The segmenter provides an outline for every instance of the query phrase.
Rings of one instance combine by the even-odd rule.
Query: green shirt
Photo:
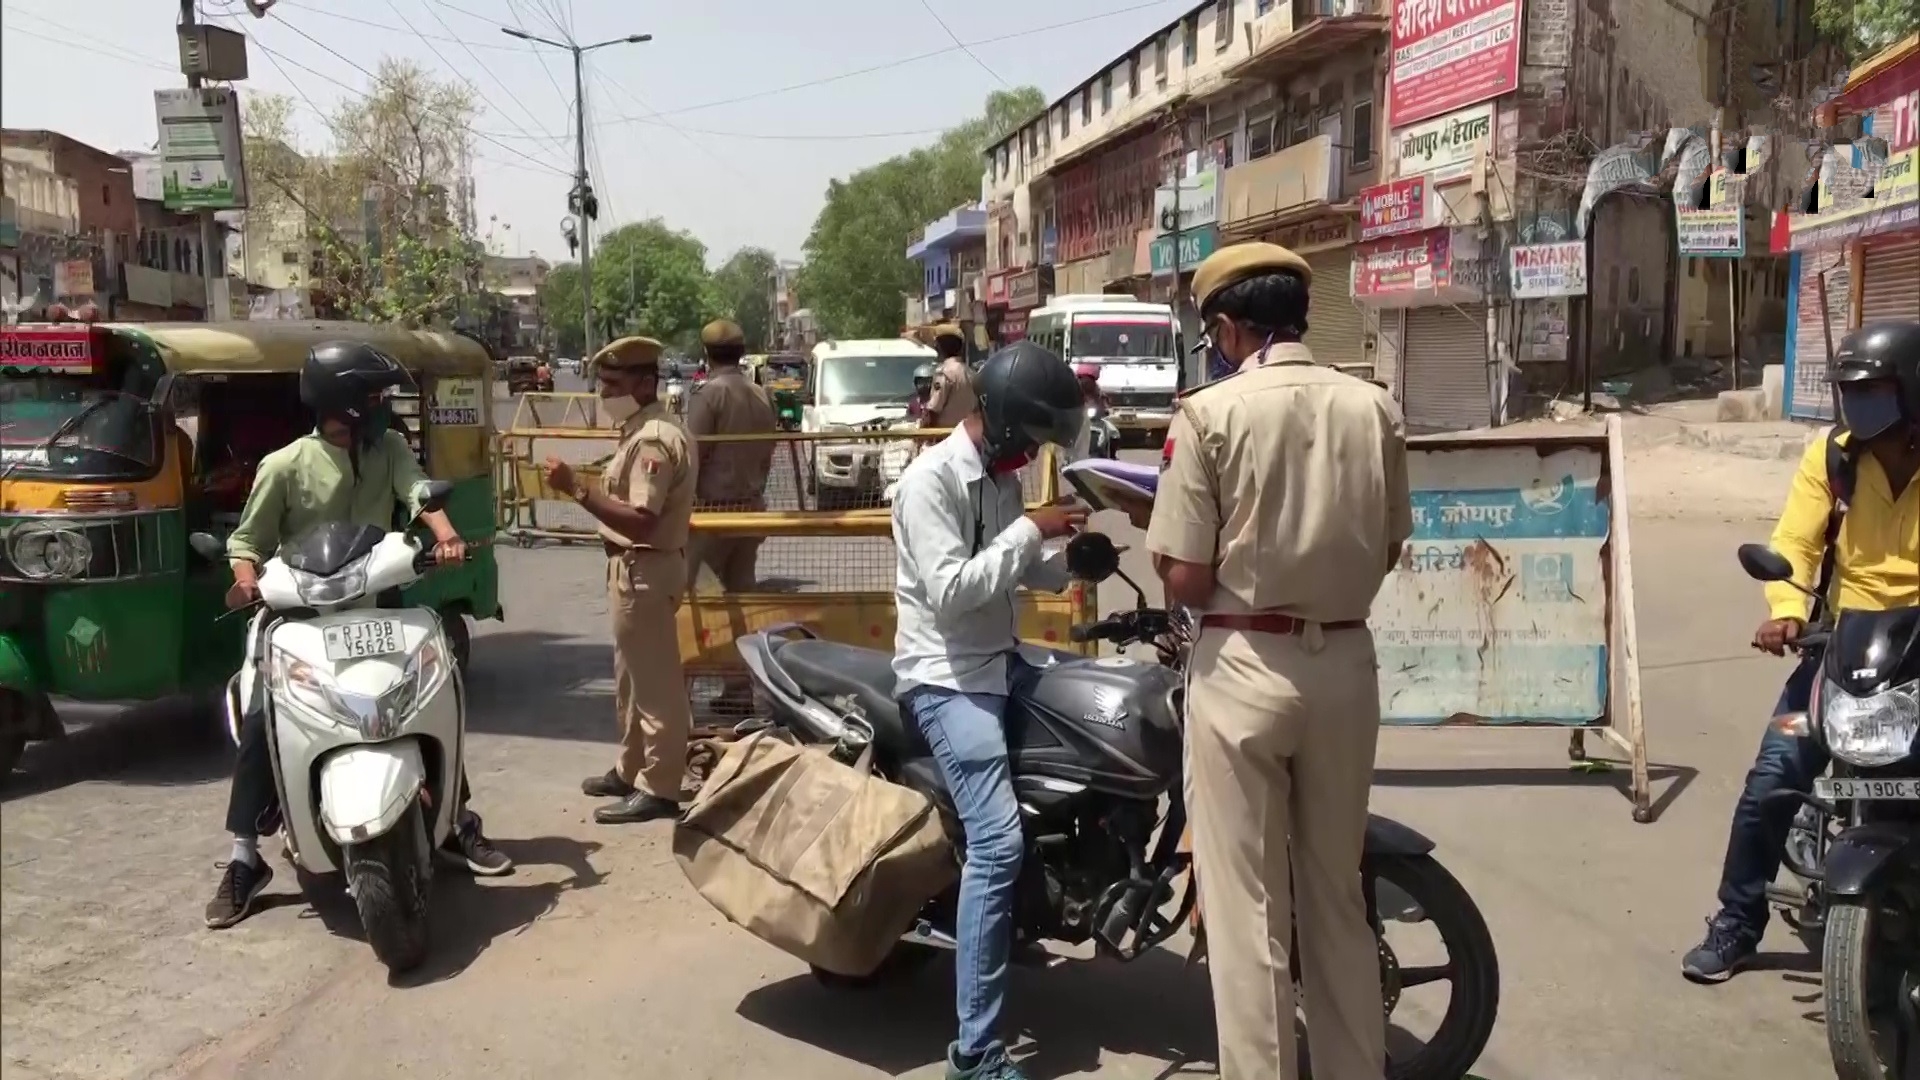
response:
[[[313,432],[266,456],[259,464],[248,501],[228,542],[229,559],[259,564],[313,526],[331,521],[390,529],[396,502],[406,505],[410,515],[417,514],[425,496],[426,475],[403,434],[389,430],[380,444],[359,451],[359,474],[357,480],[349,453]]]

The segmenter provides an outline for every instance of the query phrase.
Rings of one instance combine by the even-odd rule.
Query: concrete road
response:
[[[937,963],[897,990],[853,997],[819,988],[800,965],[727,924],[687,888],[668,851],[666,826],[596,827],[576,783],[609,764],[613,732],[599,557],[576,547],[502,552],[508,622],[484,627],[474,645],[472,770],[479,810],[521,870],[496,882],[441,878],[433,957],[419,976],[393,986],[360,941],[345,898],[318,886],[309,905],[277,856],[270,908],[228,932],[204,931],[199,918],[227,845],[219,829],[228,757],[187,715],[151,712],[30,752],[0,811],[0,1066],[8,1080],[133,1080],[137,1078],[642,1077],[653,1079],[932,1077],[952,1024],[950,966]],[[1785,486],[1784,466],[1657,448],[1635,459],[1633,525],[1646,698],[1662,817],[1652,826],[1631,823],[1620,776],[1569,773],[1560,736],[1474,732],[1390,733],[1382,740],[1375,808],[1425,830],[1484,911],[1501,951],[1503,999],[1498,1033],[1476,1072],[1486,1080],[1806,1080],[1828,1074],[1817,982],[1797,945],[1776,929],[1766,967],[1715,990],[1684,984],[1676,968],[1710,907],[1727,814],[1786,666],[1744,647],[1761,605],[1730,557],[1735,543],[1765,536],[1763,516]],[[1164,951],[1127,966],[1104,962],[1016,973],[1010,1010],[1034,1076],[1164,1077],[1208,1073],[1213,1039],[1205,975]],[[1136,534],[1128,560],[1145,577]]]

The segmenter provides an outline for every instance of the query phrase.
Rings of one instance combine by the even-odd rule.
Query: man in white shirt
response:
[[[996,1035],[1012,938],[1012,900],[1025,848],[1002,722],[1010,689],[1027,674],[1018,654],[1016,592],[1021,585],[1060,591],[1069,583],[1063,557],[1043,558],[1042,542],[1070,535],[1086,522],[1086,507],[1066,504],[1026,511],[1018,472],[1044,445],[1071,446],[1084,419],[1079,388],[1067,363],[1041,346],[1022,341],[989,357],[972,378],[977,402],[949,437],[917,456],[903,474],[893,499],[892,526],[898,552],[895,670],[903,711],[913,719],[933,752],[965,832],[965,860],[958,902],[956,964],[959,1037],[948,1049],[947,1080],[1025,1080]]]

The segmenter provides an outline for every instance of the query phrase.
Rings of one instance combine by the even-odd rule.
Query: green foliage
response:
[[[439,80],[419,65],[392,57],[381,60],[367,97],[345,100],[326,118],[332,144],[312,154],[301,149],[292,124],[292,101],[276,94],[248,97],[244,126],[246,156],[253,194],[248,227],[258,235],[271,235],[281,248],[302,248],[295,284],[307,290],[316,308],[345,319],[443,327],[462,314],[472,315],[483,254],[463,218],[466,169],[477,106],[464,84]]]
[[[724,315],[741,326],[750,353],[767,351],[772,340],[771,280],[776,268],[776,257],[764,248],[750,247],[735,252],[713,277]]]
[[[726,301],[705,268],[706,249],[699,240],[656,219],[621,227],[595,240],[593,254],[593,283],[596,342],[601,345],[617,337],[636,334],[653,337],[682,352],[690,349],[703,325],[726,311]],[[556,338],[560,355],[581,356],[584,350],[580,265],[563,262],[550,270],[542,293],[543,307]]]
[[[555,337],[557,356],[582,357],[584,348],[584,329],[582,317],[580,267],[578,263],[570,262],[555,265],[550,271],[541,290],[542,305],[549,329]]]
[[[979,198],[984,150],[1044,109],[1045,99],[1036,87],[991,93],[980,116],[947,131],[933,146],[918,148],[829,184],[825,203],[806,241],[807,262],[797,283],[801,302],[812,309],[826,332],[843,338],[888,337],[900,332],[903,295],[921,290],[921,270],[904,255],[916,231],[930,221]]]
[[[1841,45],[1851,59],[1864,60],[1920,29],[1920,3],[1915,0],[1815,0],[1814,23],[1821,32]]]

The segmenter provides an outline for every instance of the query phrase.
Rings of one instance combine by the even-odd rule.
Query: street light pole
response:
[[[569,198],[570,210],[578,219],[583,310],[583,359],[591,358],[595,350],[591,258],[591,224],[597,213],[597,201],[592,194],[585,153],[586,134],[583,71],[583,57],[585,53],[616,44],[643,43],[652,40],[652,34],[639,34],[611,39],[585,46],[543,38],[514,28],[501,27],[502,32],[516,38],[545,45],[568,52],[572,57],[575,88],[575,117],[576,155],[575,184]]]

